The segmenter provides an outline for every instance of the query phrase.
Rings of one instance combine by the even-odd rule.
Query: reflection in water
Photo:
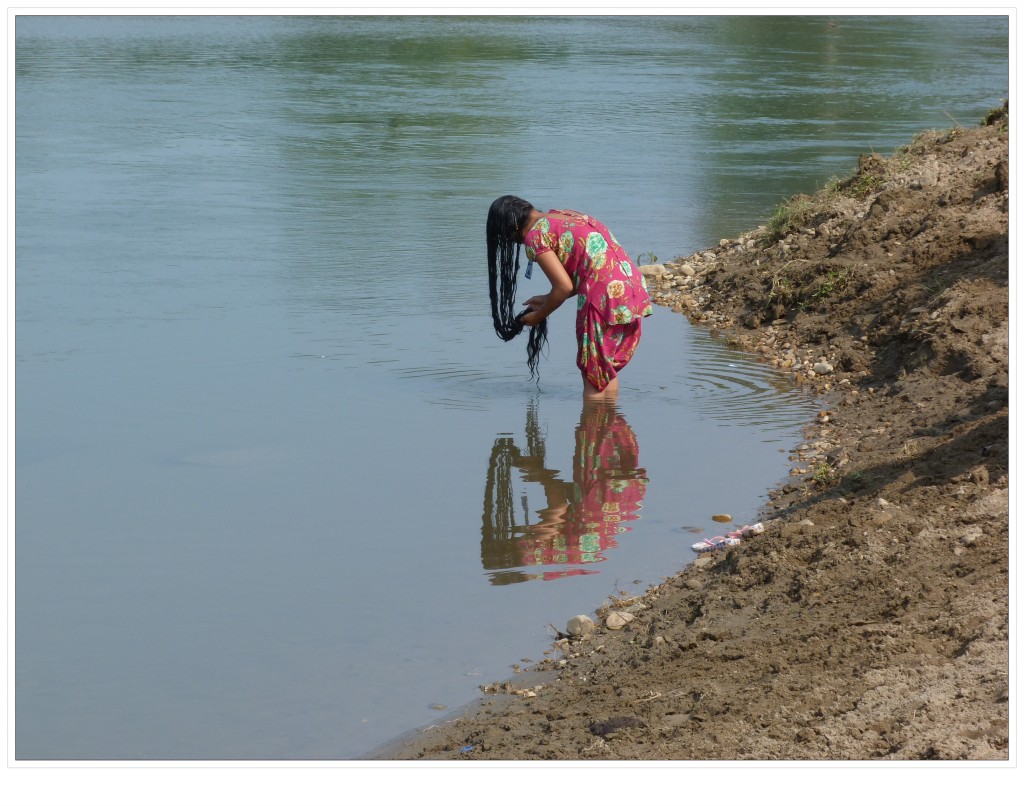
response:
[[[617,536],[630,530],[626,523],[637,519],[648,481],[645,470],[638,467],[639,449],[635,433],[613,403],[585,401],[576,431],[572,482],[561,479],[558,471],[547,467],[544,439],[538,424],[536,401],[528,407],[525,431],[526,450],[521,450],[510,435],[496,438],[488,465],[483,514],[481,552],[484,569],[491,572],[491,582],[498,585],[535,579],[550,579],[597,572],[587,567],[605,559],[604,552],[617,546]],[[521,483],[541,485],[546,504],[531,517],[526,492],[522,493],[518,502],[523,521],[518,523],[513,469],[518,470]],[[533,574],[516,568],[565,566]]]

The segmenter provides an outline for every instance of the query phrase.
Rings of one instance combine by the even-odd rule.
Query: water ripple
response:
[[[680,380],[689,390],[689,398],[694,409],[702,417],[724,425],[755,426],[770,431],[788,431],[806,421],[815,407],[813,399],[793,385],[790,379],[771,367],[748,356],[725,350],[709,338],[695,341],[684,365]]]

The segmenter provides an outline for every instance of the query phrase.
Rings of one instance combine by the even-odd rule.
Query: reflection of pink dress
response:
[[[523,565],[587,564],[605,560],[603,552],[618,545],[616,536],[629,531],[628,522],[638,519],[648,481],[645,470],[638,467],[639,450],[635,435],[625,419],[611,407],[599,406],[587,411],[576,431],[573,495],[556,538],[523,538],[518,541]],[[551,574],[559,577],[586,571],[577,570]]]
[[[526,234],[524,244],[527,258],[532,261],[545,252],[553,252],[568,273],[578,294],[576,333],[578,341],[577,365],[591,384],[602,391],[631,358],[639,342],[642,318],[651,315],[653,310],[644,278],[628,255],[603,223],[584,214],[569,210],[551,210],[548,215],[556,213],[569,218],[541,217]]]

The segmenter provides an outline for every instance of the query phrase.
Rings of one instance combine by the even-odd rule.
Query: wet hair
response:
[[[525,491],[516,502],[513,480],[515,470],[519,470],[522,481],[542,484],[547,505],[572,504],[576,490],[573,483],[561,479],[559,471],[547,468],[544,434],[540,424],[536,397],[527,408],[525,433],[526,437],[526,452],[521,451],[512,436],[500,436],[495,440],[489,459],[485,485],[481,532],[481,556],[484,569],[491,571],[491,585],[502,585],[529,580],[530,576],[522,571],[511,570],[530,562],[523,559],[523,550],[532,550],[537,538],[531,534],[530,506]],[[517,522],[516,503],[522,506],[522,519]],[[560,534],[565,525],[559,525]]]
[[[521,248],[520,233],[525,226],[534,207],[528,202],[514,195],[505,195],[495,200],[490,206],[486,226],[489,284],[492,318],[496,333],[503,341],[509,341],[519,335],[525,327],[521,321],[521,316],[527,311],[514,312]],[[541,353],[547,342],[547,320],[531,329],[527,346],[527,362],[533,379],[539,377],[538,365]]]

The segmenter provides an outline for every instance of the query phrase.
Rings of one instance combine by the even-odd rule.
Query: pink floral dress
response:
[[[652,314],[653,310],[644,278],[626,252],[604,224],[588,215],[570,210],[550,210],[547,216],[540,218],[526,234],[524,242],[527,259],[534,262],[539,254],[552,251],[568,273],[578,296],[576,331],[578,342],[577,365],[591,385],[602,391],[633,356],[640,339],[641,319]]]

